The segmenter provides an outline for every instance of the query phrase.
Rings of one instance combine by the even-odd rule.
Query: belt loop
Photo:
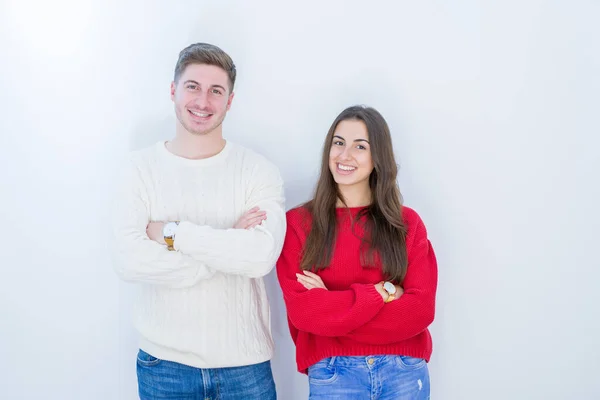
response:
[[[338,356],[334,356],[330,358],[330,361],[328,365],[328,368],[330,368],[334,366],[335,361],[337,357]]]

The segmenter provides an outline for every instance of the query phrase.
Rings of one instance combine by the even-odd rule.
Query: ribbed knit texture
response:
[[[310,229],[311,216],[305,208],[297,208],[287,212],[288,227],[282,253],[277,264],[277,272],[287,309],[290,332],[296,347],[297,369],[305,374],[308,367],[324,358],[335,356],[404,355],[423,358],[429,361],[432,350],[432,342],[428,328],[434,317],[437,282],[437,265],[435,255],[427,236],[426,228],[418,214],[408,207],[403,207],[403,218],[408,227],[406,243],[409,263],[407,273],[403,283],[404,293],[400,298],[389,303],[385,303],[373,285],[384,280],[380,266],[368,268],[360,265],[361,224],[355,224],[353,233],[352,222],[361,208],[337,208],[338,233],[333,255],[329,266],[318,273],[328,290],[320,289],[307,290],[298,282],[295,274],[299,272],[302,252]]]
[[[129,166],[123,170],[125,180],[115,206],[115,270],[124,280],[141,283],[134,313],[134,323],[141,336],[141,348],[155,357],[201,368],[232,367],[262,362],[271,358],[273,353],[269,307],[262,277],[272,270],[282,247],[285,230],[283,184],[277,168],[261,156],[240,146],[228,142],[218,155],[206,159],[190,160],[175,156],[161,142],[149,148],[131,153]],[[175,252],[147,238],[145,231],[148,221],[181,221],[175,239]],[[255,205],[267,212],[267,220],[252,230],[232,229],[240,216]]]

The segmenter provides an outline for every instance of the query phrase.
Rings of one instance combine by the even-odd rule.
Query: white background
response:
[[[406,204],[416,209],[425,221],[438,256],[440,276],[436,320],[432,328],[434,351],[430,366],[433,400],[600,399],[599,245],[600,105],[600,4],[596,1],[297,1],[124,1],[58,0],[50,1],[3,0],[0,4],[0,72],[1,194],[0,391],[1,399],[96,400],[136,398],[135,356],[137,339],[130,318],[134,286],[120,283],[112,270],[108,248],[108,206],[119,160],[126,152],[172,136],[175,123],[168,90],[178,51],[191,42],[204,41],[219,45],[232,55],[240,71],[236,97],[224,129],[226,137],[263,153],[280,167],[287,186],[288,209],[309,198],[315,181],[323,137],[336,115],[349,104],[364,103],[378,108],[389,121],[401,170],[400,183]],[[273,368],[281,400],[307,399],[306,377],[295,372],[294,349],[288,335],[283,302],[273,273],[267,278],[273,313],[273,331],[277,347]]]

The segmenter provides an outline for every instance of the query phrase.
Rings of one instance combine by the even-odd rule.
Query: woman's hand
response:
[[[388,299],[389,295],[387,291],[383,288],[383,283],[379,283],[375,285],[375,287],[378,292],[382,297],[382,298],[385,302]],[[395,297],[393,301],[397,300],[401,297],[404,292],[404,288],[398,285],[395,285],[396,289],[396,293],[395,291],[394,296]]]
[[[303,271],[304,274],[296,273],[297,279],[306,289],[311,289],[320,288],[328,290],[319,276],[309,271]]]
[[[395,298],[394,300],[398,300],[402,295],[404,292],[403,286],[395,285],[396,289]]]

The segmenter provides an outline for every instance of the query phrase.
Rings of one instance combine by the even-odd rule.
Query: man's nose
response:
[[[196,96],[195,100],[195,104],[200,108],[204,110],[208,105],[208,93],[204,91],[202,91]]]

